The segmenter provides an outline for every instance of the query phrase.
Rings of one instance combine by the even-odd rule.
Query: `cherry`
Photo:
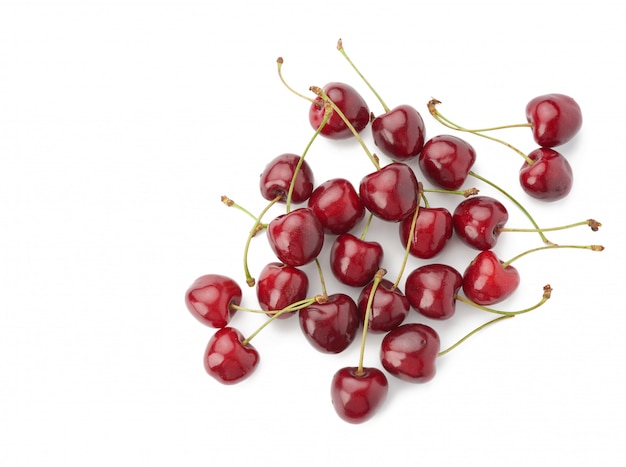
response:
[[[435,263],[421,266],[413,270],[407,275],[405,283],[405,294],[411,306],[419,313],[429,318],[442,320],[452,317],[455,312],[457,294],[463,283],[462,275],[453,267],[445,264]]]
[[[360,369],[356,367],[344,367],[337,371],[332,378],[331,389],[331,399],[336,412],[344,421],[355,424],[362,423],[372,418],[387,397],[388,391],[388,380],[381,370],[371,367],[364,367]]]
[[[405,381],[416,383],[425,383],[434,378],[436,371],[435,361],[440,349],[440,337],[434,329],[424,324],[414,323],[408,323],[395,328],[385,335],[381,343],[380,352],[380,357],[383,367],[391,374]]]
[[[526,107],[526,116],[527,120],[532,126],[533,137],[538,144],[543,147],[554,147],[565,143],[572,139],[580,129],[582,125],[582,113],[579,105],[574,99],[566,95],[555,93],[538,96],[529,101]]]
[[[330,254],[330,264],[331,270],[335,277],[344,284],[356,287],[362,287],[371,281],[382,262],[384,254],[382,246],[377,242],[363,240],[350,233],[346,233],[338,236],[331,247]]]
[[[381,152],[394,160],[406,161],[414,158],[419,155],[424,145],[425,135],[425,126],[422,118],[419,112],[413,107],[409,105],[398,105],[398,106],[376,117],[372,122],[372,133],[375,145],[379,148]]]
[[[368,329],[374,332],[386,332],[400,325],[406,318],[410,309],[409,299],[390,280],[382,279],[375,291],[373,301],[371,305],[371,313],[368,322]],[[357,302],[362,322],[365,322],[365,315],[369,297],[373,286],[373,282],[363,288],[358,298]]]
[[[242,291],[239,285],[231,278],[223,275],[215,274],[207,274],[196,279],[187,290],[185,296],[185,302],[188,309],[194,317],[204,324],[216,328],[223,328],[229,323],[236,310],[232,305],[240,305],[242,298]]]
[[[360,94],[351,86],[345,83],[339,82],[331,82],[322,88],[324,92],[337,106],[356,131],[360,132],[368,125],[370,118],[370,112],[366,102]],[[344,121],[340,115],[333,111],[325,126],[320,130],[320,134],[331,139],[345,139],[353,136],[352,130]],[[317,96],[314,100],[309,109],[309,122],[316,131],[324,119],[325,109],[323,97]]]
[[[451,135],[438,135],[428,140],[419,155],[418,162],[420,168],[425,177],[432,183],[442,188],[449,190],[457,190],[463,185],[476,159],[476,154],[474,149],[469,143],[462,139]]]
[[[520,184],[526,193],[535,198],[545,201],[555,201],[563,198],[568,195],[571,190],[573,183],[573,175],[571,166],[565,157],[553,149],[541,147],[528,154],[533,163],[524,162],[520,170],[519,175]]]
[[[223,327],[216,332],[209,340],[204,356],[204,367],[208,374],[220,382],[228,385],[237,383],[250,376],[258,364],[259,360],[259,355],[257,350],[249,343],[243,344],[244,338],[240,331],[231,327]]]
[[[271,262],[264,267],[260,273],[256,285],[256,294],[260,308],[265,311],[273,311],[280,310],[295,302],[305,299],[307,295],[309,286],[309,282],[307,274],[300,269],[277,262]],[[278,316],[279,319],[285,319],[294,315],[294,313],[285,313]],[[268,313],[270,317],[274,313]]]
[[[267,236],[272,249],[280,261],[288,265],[296,267],[304,265],[314,260],[318,255],[323,247],[324,237],[323,226],[312,210],[308,208],[299,208],[279,216],[269,223],[267,229]]]
[[[486,250],[480,252],[471,262],[467,267],[463,275],[463,291],[466,297],[473,302],[480,305],[491,305],[502,301],[510,296],[517,288],[520,282],[519,271],[509,264],[505,266],[492,250]]]
[[[351,229],[364,217],[365,212],[365,208],[354,187],[351,182],[344,178],[334,178],[323,183],[316,188],[311,195],[308,201],[308,206],[315,214],[322,224],[325,232],[332,234],[340,234],[348,232]]]
[[[374,215],[384,220],[395,222],[401,221],[415,210],[418,204],[418,182],[412,168],[403,162],[393,162],[378,170],[363,177],[359,187],[359,193],[365,207]]]
[[[325,353],[336,354],[341,352],[347,348],[355,338],[360,322],[357,306],[353,299],[348,294],[339,293],[329,295],[323,303],[315,303],[299,311],[299,322],[304,335],[314,348]]]
[[[263,197],[268,200],[273,200],[278,195],[282,195],[281,202],[285,202],[287,197],[292,180],[297,167],[300,160],[300,156],[289,153],[285,153],[276,157],[269,162],[264,169],[260,177],[260,190]],[[304,159],[296,176],[291,200],[295,203],[301,203],[307,200],[310,196],[314,187],[314,177],[313,172],[309,164]]]
[[[409,251],[414,256],[423,259],[428,259],[432,258],[442,251],[453,232],[452,214],[445,208],[418,207],[418,213]],[[412,216],[409,216],[400,222],[399,229],[400,239],[403,245],[406,245],[409,239],[412,222]]]
[[[459,203],[455,209],[452,217],[454,229],[456,233],[463,242],[474,248],[481,250],[487,250],[494,247],[501,232],[500,230],[506,223],[508,219],[508,212],[503,204],[497,200],[491,197],[482,195],[468,198]]]

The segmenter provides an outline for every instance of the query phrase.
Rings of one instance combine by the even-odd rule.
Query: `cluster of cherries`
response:
[[[465,140],[453,135],[437,135],[426,141],[424,122],[418,110],[407,104],[390,109],[354,65],[339,40],[338,49],[381,102],[385,112],[375,117],[361,95],[348,84],[333,81],[322,88],[311,86],[314,97],[301,95],[288,86],[281,74],[283,59],[277,59],[279,76],[289,90],[311,101],[308,118],[315,132],[302,155],[285,153],[268,162],[260,177],[260,193],[270,204],[256,216],[225,196],[223,203],[239,208],[254,220],[243,252],[246,259],[251,239],[263,231],[275,256],[254,278],[244,260],[246,284],[255,288],[259,309],[242,307],[242,289],[236,280],[220,274],[207,274],[196,279],[185,293],[186,308],[202,323],[216,329],[203,354],[206,372],[223,384],[235,384],[250,376],[259,363],[259,353],[249,341],[273,320],[298,316],[301,330],[313,347],[323,353],[339,354],[349,347],[362,327],[360,360],[356,366],[342,368],[334,374],[329,392],[337,414],[348,423],[360,423],[372,417],[388,395],[387,374],[412,383],[425,383],[434,377],[436,360],[479,330],[495,322],[539,307],[550,297],[551,287],[546,285],[540,301],[527,309],[512,312],[490,308],[510,296],[517,289],[521,278],[511,262],[533,251],[555,248],[581,248],[600,252],[601,245],[558,245],[546,239],[545,232],[587,224],[595,232],[601,224],[591,219],[560,227],[541,229],[526,209],[504,190],[471,170],[477,157],[474,148]],[[497,128],[467,129],[451,122],[440,113],[433,98],[426,107],[438,122],[459,132],[467,132],[505,144],[525,158],[518,175],[521,186],[531,197],[552,202],[567,196],[573,186],[572,170],[566,158],[554,149],[572,139],[582,126],[581,110],[573,98],[560,94],[549,94],[534,98],[526,105],[526,123],[512,126],[529,127],[539,148],[527,155],[491,135]],[[357,188],[347,178],[333,178],[316,186],[312,169],[304,157],[317,136],[336,139],[356,138],[375,168],[362,178]],[[492,197],[480,195],[475,188],[462,189],[470,175],[496,189],[526,215],[543,241],[542,245],[503,262],[493,250],[500,234],[507,230],[508,211],[502,202]],[[411,308],[429,319],[444,320],[454,316],[457,300],[498,315],[450,347],[441,351],[439,334],[427,324],[405,322]],[[385,277],[383,245],[365,238],[372,218],[396,224],[405,253],[404,262],[395,282]],[[428,261],[404,275],[408,255],[424,260],[433,260],[454,235],[478,253],[462,273],[451,265]],[[237,311],[265,313],[268,318],[261,327],[247,337],[228,323]],[[381,369],[363,364],[366,335],[370,332],[384,333],[380,349]],[[427,198],[429,192],[458,194],[463,197],[454,210],[429,205]],[[357,293],[326,293],[321,262],[327,262],[334,277]],[[321,294],[309,296],[309,277],[301,267],[315,262],[322,285]],[[379,157],[370,151],[360,135],[369,126],[375,145],[389,162],[382,165]],[[286,211],[264,224],[263,217],[276,203],[286,205]],[[329,258],[319,258],[325,242],[332,241]],[[362,234],[354,234],[354,227],[366,219]],[[415,173],[420,173],[433,188],[426,188]],[[419,172],[409,164],[416,160]]]

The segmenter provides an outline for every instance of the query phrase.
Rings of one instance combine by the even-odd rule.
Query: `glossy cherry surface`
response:
[[[343,421],[355,424],[362,423],[370,419],[379,409],[386,399],[388,394],[388,380],[382,371],[376,368],[364,367],[360,374],[357,367],[344,367],[337,371],[332,378],[331,387],[331,401],[336,412]]]
[[[462,139],[451,135],[437,135],[426,142],[419,156],[418,163],[421,170],[427,180],[443,189],[452,190],[458,190],[464,183],[468,175],[476,160],[476,153],[473,147],[469,143]]]
[[[429,259],[434,257],[441,252],[453,234],[453,225],[451,213],[445,208],[433,208],[420,206],[419,209],[409,251],[410,254],[421,259]],[[408,241],[414,216],[410,215],[400,222],[399,229],[401,244],[405,247]]]
[[[399,288],[393,286],[392,282],[383,278],[380,282],[375,291],[369,318],[369,330],[373,332],[386,332],[400,325],[406,318],[410,309],[410,305],[408,299]],[[357,301],[361,323],[365,318],[368,300],[373,284],[371,283],[362,289]]]
[[[580,107],[576,101],[569,96],[557,93],[552,93],[535,97],[529,101],[526,107],[526,115],[527,121],[531,123],[533,136],[536,142],[543,147],[554,147],[565,143],[571,140],[578,132],[582,126],[582,113]]]
[[[443,320],[453,316],[456,308],[456,296],[463,283],[462,275],[453,267],[445,264],[434,263],[421,266],[410,272],[406,277],[404,291],[411,306],[419,313],[429,318]]]
[[[279,262],[271,262],[262,269],[256,281],[256,293],[258,302],[261,309],[267,311],[277,311],[282,309],[293,303],[307,298],[309,283],[307,274],[303,271],[295,267],[285,265]],[[284,319],[294,316],[295,312],[287,312],[279,315],[276,319]],[[274,313],[268,313],[269,317]]]
[[[414,107],[407,105],[400,105],[375,118],[372,122],[372,133],[375,144],[380,150],[384,154],[393,160],[404,161],[412,159],[418,155],[423,147],[425,139],[425,126],[422,118],[420,114]]]
[[[257,366],[259,361],[259,353],[251,344],[243,345],[244,338],[240,331],[231,327],[225,327],[220,329],[211,337],[206,348],[204,356],[204,367],[208,374],[220,382],[228,385],[237,383],[249,377]]]
[[[341,293],[330,294],[324,303],[315,303],[299,311],[299,320],[300,326],[306,338],[311,345],[318,350],[325,353],[336,354],[341,352],[347,348],[355,338],[360,322],[357,305],[349,295]]]
[[[518,271],[511,265],[504,267],[501,261],[492,250],[486,250],[479,253],[468,266],[463,275],[463,292],[468,299],[480,305],[487,306],[500,302],[509,297],[518,288],[520,281],[520,277]]]
[[[453,222],[454,230],[459,238],[468,245],[476,249],[483,250],[494,248],[501,233],[500,229],[505,225],[508,220],[508,212],[504,205],[494,198],[487,196],[474,196],[464,200],[458,204],[453,213]]]
[[[549,148],[538,148],[527,155],[535,162],[531,164],[524,162],[520,170],[519,175],[520,184],[525,192],[532,197],[545,201],[555,201],[563,198],[568,195],[572,188],[573,184],[573,172],[571,166],[568,161],[561,153]]]
[[[315,188],[308,201],[308,206],[315,214],[322,224],[326,233],[335,234],[340,234],[348,232],[351,229],[363,218],[365,213],[365,208],[354,187],[351,182],[344,178],[334,178],[323,183]]]
[[[440,349],[440,337],[434,329],[424,324],[414,323],[406,323],[388,332],[381,342],[380,357],[382,365],[390,374],[408,382],[417,383],[424,383],[433,379],[436,373],[436,367],[435,363]]]
[[[370,118],[370,113],[368,105],[356,89],[346,83],[338,82],[332,82],[323,87],[324,93],[334,102],[357,132],[361,131],[368,125]],[[333,139],[343,139],[353,137],[352,131],[345,123],[339,114],[333,111],[329,119],[320,132],[321,135]],[[318,96],[309,108],[309,122],[316,131],[324,119],[325,113],[324,102],[322,98]]]
[[[330,254],[330,267],[333,274],[336,278],[344,284],[355,287],[360,287],[365,285],[370,282],[381,265],[384,255],[383,247],[377,242],[363,240],[350,233],[346,233],[338,236],[334,241],[331,247]]]
[[[269,162],[264,169],[260,177],[260,191],[263,197],[268,200],[273,200],[279,195],[283,195],[281,201],[286,201],[289,190],[300,156],[294,154],[286,153],[276,157]],[[307,200],[313,192],[314,186],[314,175],[312,169],[305,159],[303,161],[295,180],[294,188],[292,194],[292,202],[297,203],[301,203]]]
[[[242,298],[242,291],[239,285],[231,278],[223,275],[215,274],[207,274],[196,279],[187,290],[185,296],[186,307],[197,320],[206,325],[216,328],[221,328],[227,325],[236,311],[230,305],[240,305]]]
[[[372,214],[384,220],[395,222],[399,222],[413,212],[418,205],[418,182],[412,168],[403,162],[396,162],[387,165],[376,171],[367,175],[360,181],[359,194],[364,205]]]
[[[312,210],[308,208],[299,208],[286,214],[278,216],[269,223],[267,229],[267,235],[270,246],[280,261],[294,267],[301,266],[313,261],[318,255],[323,247],[324,239],[323,226]]]

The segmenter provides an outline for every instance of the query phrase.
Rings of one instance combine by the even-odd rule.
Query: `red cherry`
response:
[[[452,216],[446,208],[437,208],[419,207],[414,232],[409,251],[412,255],[422,259],[428,259],[432,258],[442,251],[453,232]],[[400,224],[399,229],[400,237],[403,247],[407,244],[411,230],[413,216],[407,216]]]
[[[204,367],[208,374],[220,382],[228,385],[237,383],[250,376],[256,367],[259,361],[259,355],[257,350],[250,344],[243,345],[244,338],[240,331],[231,327],[225,327],[218,330],[211,338],[208,343],[204,356]]]
[[[440,349],[440,339],[436,331],[427,325],[415,323],[407,323],[398,327],[386,334],[381,343],[380,356],[383,367],[391,374],[405,381],[416,383],[424,383],[434,378],[436,371],[435,362]]]
[[[374,141],[377,147],[386,155],[394,160],[407,161],[417,156],[423,148],[425,137],[425,126],[422,118],[419,112],[414,108],[408,105],[400,105],[375,118],[372,123],[372,132]]]
[[[418,204],[418,182],[411,167],[401,162],[395,162],[365,176],[360,182],[359,193],[364,205],[372,214],[384,220],[398,222],[402,220],[414,211]]]
[[[382,279],[374,292],[374,296],[370,313],[369,325],[368,329],[373,332],[387,332],[399,326],[406,318],[410,309],[410,305],[408,299],[399,288],[395,287],[393,283],[386,279]],[[361,322],[364,320],[368,301],[373,284],[372,282],[363,288],[358,298],[357,303],[359,309]]]
[[[554,147],[565,143],[573,138],[582,126],[582,114],[579,104],[572,98],[563,94],[553,93],[536,97],[529,102],[526,107],[526,120],[532,124],[532,130],[535,141],[542,147]]]
[[[331,399],[335,410],[341,419],[347,422],[355,424],[367,421],[376,413],[387,398],[388,390],[388,380],[382,371],[376,368],[365,367],[360,374],[357,367],[345,367],[337,371],[332,378],[331,389]]]
[[[453,224],[455,232],[465,243],[474,248],[481,250],[487,250],[494,247],[501,232],[499,229],[505,225],[508,219],[508,212],[503,204],[493,198],[486,196],[475,196],[464,200],[457,205],[453,214]]]
[[[362,287],[371,281],[379,268],[382,262],[384,254],[382,246],[377,242],[362,240],[350,233],[346,233],[338,236],[331,247],[330,256],[330,264],[331,270],[335,277],[344,284],[356,287]]]
[[[240,305],[242,298],[242,291],[238,284],[232,279],[226,276],[215,274],[207,274],[196,279],[186,292],[185,297],[185,302],[188,309],[194,317],[204,324],[216,328],[221,328],[227,325],[236,311],[231,305]]]
[[[323,91],[330,99],[341,111],[357,132],[361,131],[369,124],[370,114],[369,108],[360,94],[351,86],[345,83],[337,82],[332,82],[323,87]],[[347,126],[339,114],[333,111],[327,122],[321,130],[319,134],[332,139],[345,139],[353,136],[352,130]],[[314,103],[310,105],[309,114],[309,120],[312,127],[316,130],[324,120],[325,112],[324,100],[319,96],[317,96]]]
[[[285,202],[288,194],[295,170],[300,159],[300,156],[288,153],[277,156],[267,164],[260,177],[260,189],[262,196],[266,199],[271,201],[279,195],[283,195],[280,201]],[[307,200],[310,196],[314,187],[314,177],[313,172],[306,160],[304,160],[297,174],[292,195],[292,202],[297,203],[301,203]]]
[[[351,182],[343,178],[336,178],[327,181],[315,188],[308,201],[308,206],[315,214],[322,224],[326,233],[335,234],[340,234],[348,232],[352,228],[364,217],[365,209],[363,204]]]
[[[309,284],[308,277],[305,272],[292,266],[288,266],[278,262],[273,262],[266,265],[262,270],[256,282],[256,293],[259,305],[261,309],[266,311],[271,310],[275,311],[280,310],[297,301],[304,300],[307,296]],[[294,312],[287,312],[279,315],[277,319],[285,319],[294,315]],[[271,317],[274,313],[268,313]]]
[[[285,264],[296,267],[304,265],[314,260],[318,255],[323,247],[324,235],[322,224],[310,208],[300,208],[277,217],[268,224],[267,234],[270,245],[279,260]]]
[[[299,322],[304,335],[314,348],[324,353],[337,354],[346,349],[353,341],[360,323],[357,305],[350,296],[342,293],[330,294],[324,303],[316,303],[300,310],[299,315]]]
[[[564,198],[571,190],[573,183],[573,174],[571,166],[565,157],[555,150],[548,148],[538,148],[527,155],[535,162],[531,164],[524,162],[519,173],[520,184],[526,193],[535,198],[545,201],[555,201]]]
[[[443,320],[451,317],[455,314],[456,296],[463,283],[463,279],[460,273],[454,268],[448,265],[438,263],[434,263],[418,267],[408,274],[405,283],[405,293],[411,306],[421,314],[429,318]]]
[[[468,266],[463,275],[463,292],[468,299],[477,304],[485,306],[492,305],[502,301],[510,296],[517,288],[520,282],[520,277],[518,272],[514,267],[510,265],[503,267],[503,262],[499,260],[495,253],[490,250],[486,250],[479,253]]]
[[[432,183],[444,189],[451,190],[458,190],[464,183],[476,159],[476,154],[474,148],[464,140],[454,136],[448,135],[439,135],[432,138],[426,142],[419,156],[418,163],[421,170],[425,177]]]

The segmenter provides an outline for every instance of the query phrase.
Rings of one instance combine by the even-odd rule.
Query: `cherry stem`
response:
[[[530,221],[533,225],[540,236],[543,242],[547,244],[551,245],[554,243],[547,239],[541,229],[538,225],[534,219],[526,209],[511,195],[503,189],[497,185],[483,177],[470,170],[468,174],[480,180],[494,188],[504,195],[520,209]]]
[[[423,188],[420,182],[419,184],[418,193],[418,204],[413,214],[412,220],[408,236],[408,238],[402,263],[396,280],[391,288],[391,291],[394,291],[398,286],[401,280],[408,261],[408,258],[410,253],[410,249],[415,231],[417,220],[419,214],[422,192]]]
[[[585,249],[593,251],[603,251],[604,247],[601,245],[564,245],[552,244],[527,250],[506,261],[502,263],[502,267],[505,268],[515,261],[524,256],[528,254],[543,250],[561,248],[581,249]]]
[[[226,196],[222,195],[221,198],[222,203],[229,207],[233,207],[243,212],[255,220],[258,218],[255,216],[249,211]],[[267,224],[259,224],[258,229],[257,227],[257,232],[267,227]]]
[[[384,109],[385,113],[388,113],[390,110],[381,97],[374,88],[359,70],[348,56],[344,49],[343,44],[341,39],[339,39],[337,44],[337,48],[347,61],[373,93],[376,97]]]
[[[322,293],[321,295],[326,299],[327,299],[328,295],[326,286],[324,276],[323,270],[318,258],[314,258],[316,259],[314,261],[316,266],[320,280],[321,287]]]
[[[246,282],[249,287],[253,287],[255,284],[255,280],[252,276],[249,270],[248,263],[248,253],[251,240],[256,234],[259,230],[261,223],[262,218],[269,209],[283,197],[283,194],[279,194],[272,200],[270,202],[256,218],[255,223],[249,233],[244,249],[243,259]]]
[[[533,165],[534,161],[530,157],[514,146],[504,141],[494,137],[480,133],[480,131],[489,131],[496,128],[481,130],[470,130],[452,122],[446,118],[437,110],[436,105],[442,103],[436,99],[431,99],[428,103],[428,107],[429,111],[434,118],[446,127],[459,131],[472,133],[473,134],[499,143],[510,148],[524,158],[529,165]],[[522,125],[526,127],[530,125]]]
[[[505,227],[498,228],[497,231],[502,232],[531,232],[544,231],[542,232],[563,230],[580,226],[589,226],[592,231],[598,231],[602,224],[594,219],[587,219],[587,220],[561,226],[548,228],[536,229],[507,228]]]
[[[370,213],[367,220],[360,238],[360,240],[364,241],[365,239],[373,218],[373,214],[371,213]]]
[[[526,313],[536,309],[543,305],[551,296],[552,290],[553,290],[550,285],[546,285],[543,289],[543,294],[541,300],[534,305],[530,307],[521,310],[515,311],[504,311],[495,309],[480,305],[462,296],[457,294],[455,298],[460,301],[481,310],[486,311],[492,313],[503,315],[517,315]]]
[[[282,73],[282,66],[284,62],[283,58],[282,57],[278,57],[276,63],[277,61],[277,69],[279,77],[281,81],[285,86],[286,88],[296,95],[312,103],[317,104],[318,104],[315,100],[296,91],[288,85],[288,84],[284,79]]]
[[[504,314],[483,324],[472,331],[459,340],[451,346],[444,350],[439,352],[436,356],[440,357],[448,353],[457,347],[466,340],[473,335],[491,325],[501,320],[515,317],[517,315],[511,314]]]
[[[476,195],[480,192],[477,188],[471,188],[464,190],[450,190],[430,188],[428,189],[423,189],[423,193],[436,193],[456,195],[460,195],[466,198]]]
[[[363,366],[365,347],[366,338],[369,326],[369,321],[373,302],[376,290],[378,287],[383,277],[386,273],[386,270],[381,268],[376,273],[373,279],[372,288],[371,288],[366,307],[363,323],[363,329],[360,352],[359,361],[356,373],[357,376],[363,374]]]

